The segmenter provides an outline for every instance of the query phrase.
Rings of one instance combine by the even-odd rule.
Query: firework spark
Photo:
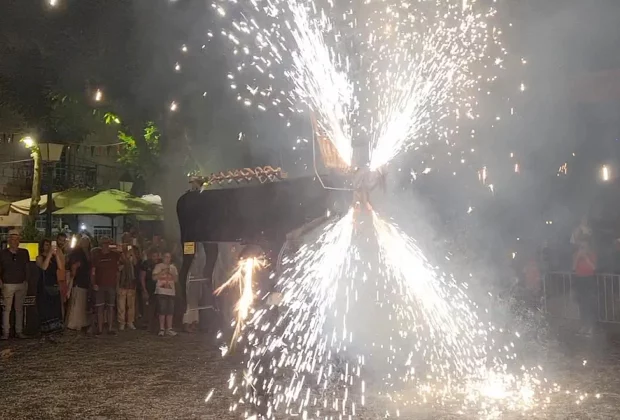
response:
[[[241,7],[236,0],[220,0],[212,6],[231,25],[221,33],[230,41],[235,56],[239,58],[238,74],[229,76],[236,90],[239,84],[236,79],[246,80],[249,96],[240,91],[238,100],[264,109],[267,102],[283,117],[285,108],[293,114],[303,111],[303,103],[316,115],[320,127],[332,141],[344,162],[351,165],[352,139],[371,139],[371,169],[377,169],[386,165],[397,155],[408,148],[428,145],[433,140],[442,140],[454,147],[461,117],[476,119],[482,92],[487,92],[504,64],[506,53],[500,42],[501,31],[494,23],[496,10],[474,2],[435,0],[393,3],[375,1],[334,3],[328,0],[301,1],[297,0],[258,0]]]
[[[239,399],[232,409],[245,409],[245,416],[261,415],[267,418],[298,416],[302,418],[357,415],[367,410],[366,399],[386,395],[395,414],[413,408],[441,406],[459,412],[475,413],[485,418],[498,418],[509,412],[536,413],[548,406],[552,396],[561,392],[561,388],[544,378],[540,367],[526,368],[518,362],[516,341],[519,334],[510,335],[479,314],[484,314],[468,296],[466,285],[458,283],[452,276],[441,274],[429,263],[413,240],[396,226],[373,213],[367,225],[363,216],[356,218],[352,209],[341,219],[325,227],[317,240],[303,246],[284,262],[286,269],[276,285],[283,295],[280,307],[252,307],[240,341],[248,358],[242,373],[231,375],[230,387]]]
[[[220,295],[224,290],[238,285],[240,296],[234,308],[236,316],[235,329],[231,342],[233,346],[240,334],[254,302],[255,296],[253,285],[253,279],[256,271],[263,268],[266,264],[263,258],[257,257],[249,257],[241,260],[236,269],[229,279],[217,289],[214,291],[214,295]]]
[[[234,55],[242,53],[242,63],[237,67],[241,75],[248,68],[252,68],[258,75],[267,78],[266,86],[247,86],[247,90],[253,98],[238,96],[246,105],[256,102],[259,109],[266,110],[264,102],[270,101],[272,106],[277,108],[284,107],[294,113],[301,111],[300,104],[305,104],[316,115],[320,127],[331,140],[342,159],[347,165],[351,165],[352,157],[350,115],[355,106],[352,83],[347,74],[350,63],[332,48],[328,47],[328,38],[333,41],[339,34],[324,11],[295,0],[270,2],[251,2],[252,10],[242,10],[240,19],[232,19],[231,32],[222,32],[232,43]],[[229,0],[213,5],[221,16],[226,17],[228,7],[235,8],[237,1]],[[281,79],[290,81],[292,87],[277,89],[272,85]],[[229,79],[236,78],[230,74]]]
[[[429,263],[413,239],[396,226],[373,213],[373,224],[380,252],[380,270],[386,282],[388,309],[394,312],[396,334],[390,338],[391,347],[396,349],[391,356],[392,370],[388,389],[394,389],[389,398],[402,407],[437,405],[445,408],[451,406],[455,412],[477,414],[481,419],[501,418],[509,413],[528,413],[533,416],[546,410],[553,399],[565,394],[560,385],[553,383],[543,376],[543,368],[539,366],[524,367],[518,353],[518,332],[511,333],[495,326],[489,318],[489,314],[468,297],[468,284],[457,282],[455,278],[441,273]],[[575,391],[583,400],[588,394]]]
[[[293,37],[296,41],[297,49],[292,52],[294,70],[289,77],[294,81],[298,95],[309,103],[311,108],[321,116],[318,120],[323,130],[331,140],[343,161],[346,165],[351,166],[353,154],[351,143],[351,130],[349,126],[349,108],[353,101],[353,86],[344,72],[338,70],[335,64],[334,53],[328,49],[322,34],[326,30],[331,33],[331,23],[324,14],[319,21],[310,18],[305,7],[295,2],[289,2],[294,21]]]
[[[357,385],[358,366],[353,362],[341,372],[338,362],[350,338],[346,323],[346,309],[341,306],[341,296],[348,296],[352,291],[342,285],[341,277],[349,271],[351,259],[351,238],[353,230],[353,214],[351,210],[344,218],[327,226],[316,242],[301,247],[289,261],[284,261],[287,267],[278,284],[283,296],[281,305],[285,312],[274,317],[274,308],[256,308],[249,320],[244,336],[249,359],[241,376],[231,376],[231,387],[244,403],[254,406],[266,417],[273,418],[278,410],[288,416],[297,415],[308,416],[311,406],[313,415],[325,411],[346,412],[354,409],[355,402],[347,399],[349,386]],[[328,390],[335,392],[331,387],[335,381],[342,385],[337,397],[319,397]]]
[[[377,51],[377,58],[373,65],[377,70],[373,74],[378,93],[378,100],[374,117],[376,122],[372,129],[371,169],[377,169],[389,163],[396,155],[412,146],[426,145],[431,140],[445,140],[449,145],[454,146],[454,137],[458,135],[461,115],[471,120],[476,118],[476,109],[480,100],[479,94],[483,86],[492,84],[497,78],[497,70],[502,68],[506,51],[502,48],[499,36],[502,32],[492,24],[496,12],[495,8],[485,9],[472,3],[460,5],[456,2],[437,0],[386,8],[380,21],[387,22],[391,30],[382,32],[371,38],[372,51]]]
[[[436,273],[412,239],[373,212],[373,223],[377,237],[384,276],[393,289],[393,296],[402,296],[402,304],[392,304],[404,329],[400,335],[409,336],[413,339],[423,337],[416,345],[417,351],[426,346],[427,362],[435,366],[436,374],[444,379],[456,373],[462,375],[477,370],[483,362],[485,337],[487,332],[481,328],[474,305],[467,296],[464,289],[452,279]],[[470,357],[464,357],[463,352],[471,352]]]
[[[250,307],[242,337],[247,362],[241,375],[232,374],[229,385],[238,402],[230,409],[253,406],[244,416],[320,418],[354,416],[366,403],[367,388],[379,384],[372,395],[385,394],[400,406],[454,403],[459,411],[471,410],[489,417],[507,411],[530,411],[541,407],[555,388],[547,386],[539,370],[519,367],[514,343],[480,313],[478,306],[468,297],[466,285],[433,267],[408,235],[373,212],[369,220],[354,218],[352,210],[340,220],[327,226],[318,239],[301,248],[287,260],[277,287],[282,294],[281,307]],[[379,170],[408,148],[418,149],[438,140],[452,149],[463,125],[477,118],[479,105],[502,68],[507,54],[500,42],[501,30],[493,23],[497,11],[476,1],[438,0],[392,3],[375,1],[335,3],[329,0],[257,0],[242,4],[234,0],[220,0],[212,6],[231,25],[220,33],[228,39],[239,62],[236,73],[228,76],[240,102],[263,110],[276,109],[280,116],[298,113],[309,108],[347,166],[353,164],[352,140],[369,138],[370,170]],[[486,183],[486,166],[480,180]],[[362,257],[363,247],[372,250]],[[369,326],[376,321],[380,331]]]

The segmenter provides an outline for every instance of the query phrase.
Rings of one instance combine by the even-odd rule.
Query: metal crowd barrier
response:
[[[543,280],[544,304],[545,312],[549,317],[571,319],[580,319],[579,308],[575,298],[574,281],[574,274],[567,272],[551,272],[546,275]],[[596,288],[597,294],[597,307],[598,321],[602,323],[609,323],[620,324],[620,275],[601,273],[596,275],[592,287]]]
[[[215,310],[218,308],[216,308],[212,305],[200,305],[196,307],[190,307],[188,303],[187,311],[197,311],[210,309],[211,310]],[[193,276],[189,275],[187,281],[189,283],[204,283],[209,282],[212,280],[209,278],[194,278]],[[204,291],[204,287],[203,285],[203,289]]]

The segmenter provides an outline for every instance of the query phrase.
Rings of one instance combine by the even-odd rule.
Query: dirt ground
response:
[[[223,420],[237,418],[228,414],[229,403],[226,380],[230,370],[217,348],[206,335],[182,335],[172,338],[160,338],[141,331],[128,331],[115,336],[87,337],[75,334],[65,334],[60,344],[42,343],[38,339],[1,343],[0,350],[12,349],[12,355],[0,362],[1,418],[12,419],[130,419],[217,418]],[[203,401],[212,388],[216,391],[208,405]]]
[[[231,400],[226,383],[234,362],[222,358],[213,338],[207,335],[182,335],[172,338],[159,338],[142,331],[123,332],[116,336],[89,337],[67,333],[59,344],[43,343],[36,339],[0,343],[0,419],[218,419],[223,420],[239,418],[239,413],[228,413]],[[603,337],[587,340],[548,357],[555,378],[569,388],[576,388],[592,393],[599,392],[603,396],[600,400],[578,405],[573,401],[555,406],[544,416],[518,415],[501,418],[590,419],[620,419],[620,344]],[[401,414],[406,419],[433,419],[474,418],[467,416],[457,416],[452,413]],[[384,416],[366,414],[359,418],[381,418]],[[205,397],[214,389],[213,398],[205,404]],[[587,366],[583,366],[584,357],[588,359]]]

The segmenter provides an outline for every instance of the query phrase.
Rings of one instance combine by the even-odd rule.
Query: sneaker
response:
[[[8,340],[9,338],[9,336],[7,335],[2,335],[1,337],[0,335],[0,340]]]
[[[115,330],[111,329],[109,329],[107,333],[109,335],[113,336],[117,335],[117,332]]]
[[[171,329],[167,329],[169,330],[166,330],[166,335],[171,336],[176,336],[179,334]]]
[[[119,326],[119,331],[123,331],[125,330],[125,326],[126,325],[122,324],[120,325]]]
[[[136,330],[136,328],[134,324],[133,323],[129,323],[127,326],[128,329],[131,330]]]
[[[28,337],[24,334],[21,332],[17,333],[16,334],[16,338],[23,339],[27,339]]]
[[[165,335],[165,331],[163,330],[159,330],[158,336],[163,337]]]

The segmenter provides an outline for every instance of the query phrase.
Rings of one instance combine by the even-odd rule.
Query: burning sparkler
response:
[[[257,270],[264,268],[266,263],[263,257],[249,257],[241,260],[236,269],[229,279],[217,289],[214,291],[214,295],[219,295],[226,289],[238,286],[240,296],[234,308],[234,312],[236,316],[235,328],[231,343],[233,345],[241,332],[254,302],[255,294],[253,286],[254,276]]]
[[[272,419],[278,409],[289,415],[307,416],[311,407],[325,389],[330,388],[334,381],[342,383],[345,388],[338,391],[338,397],[332,399],[327,411],[337,406],[335,410],[354,411],[355,401],[347,401],[348,389],[352,384],[360,385],[357,381],[359,367],[354,364],[345,368],[346,372],[336,371],[339,367],[338,362],[350,338],[346,323],[346,310],[341,305],[343,295],[351,299],[354,291],[340,283],[342,276],[349,271],[352,257],[351,244],[353,212],[351,211],[340,220],[327,226],[315,242],[300,248],[285,264],[286,268],[277,286],[283,296],[281,303],[284,312],[273,318],[272,308],[257,308],[248,321],[244,337],[249,359],[243,373],[238,376],[232,376],[230,386],[244,404],[250,404],[260,410],[262,415]]]

